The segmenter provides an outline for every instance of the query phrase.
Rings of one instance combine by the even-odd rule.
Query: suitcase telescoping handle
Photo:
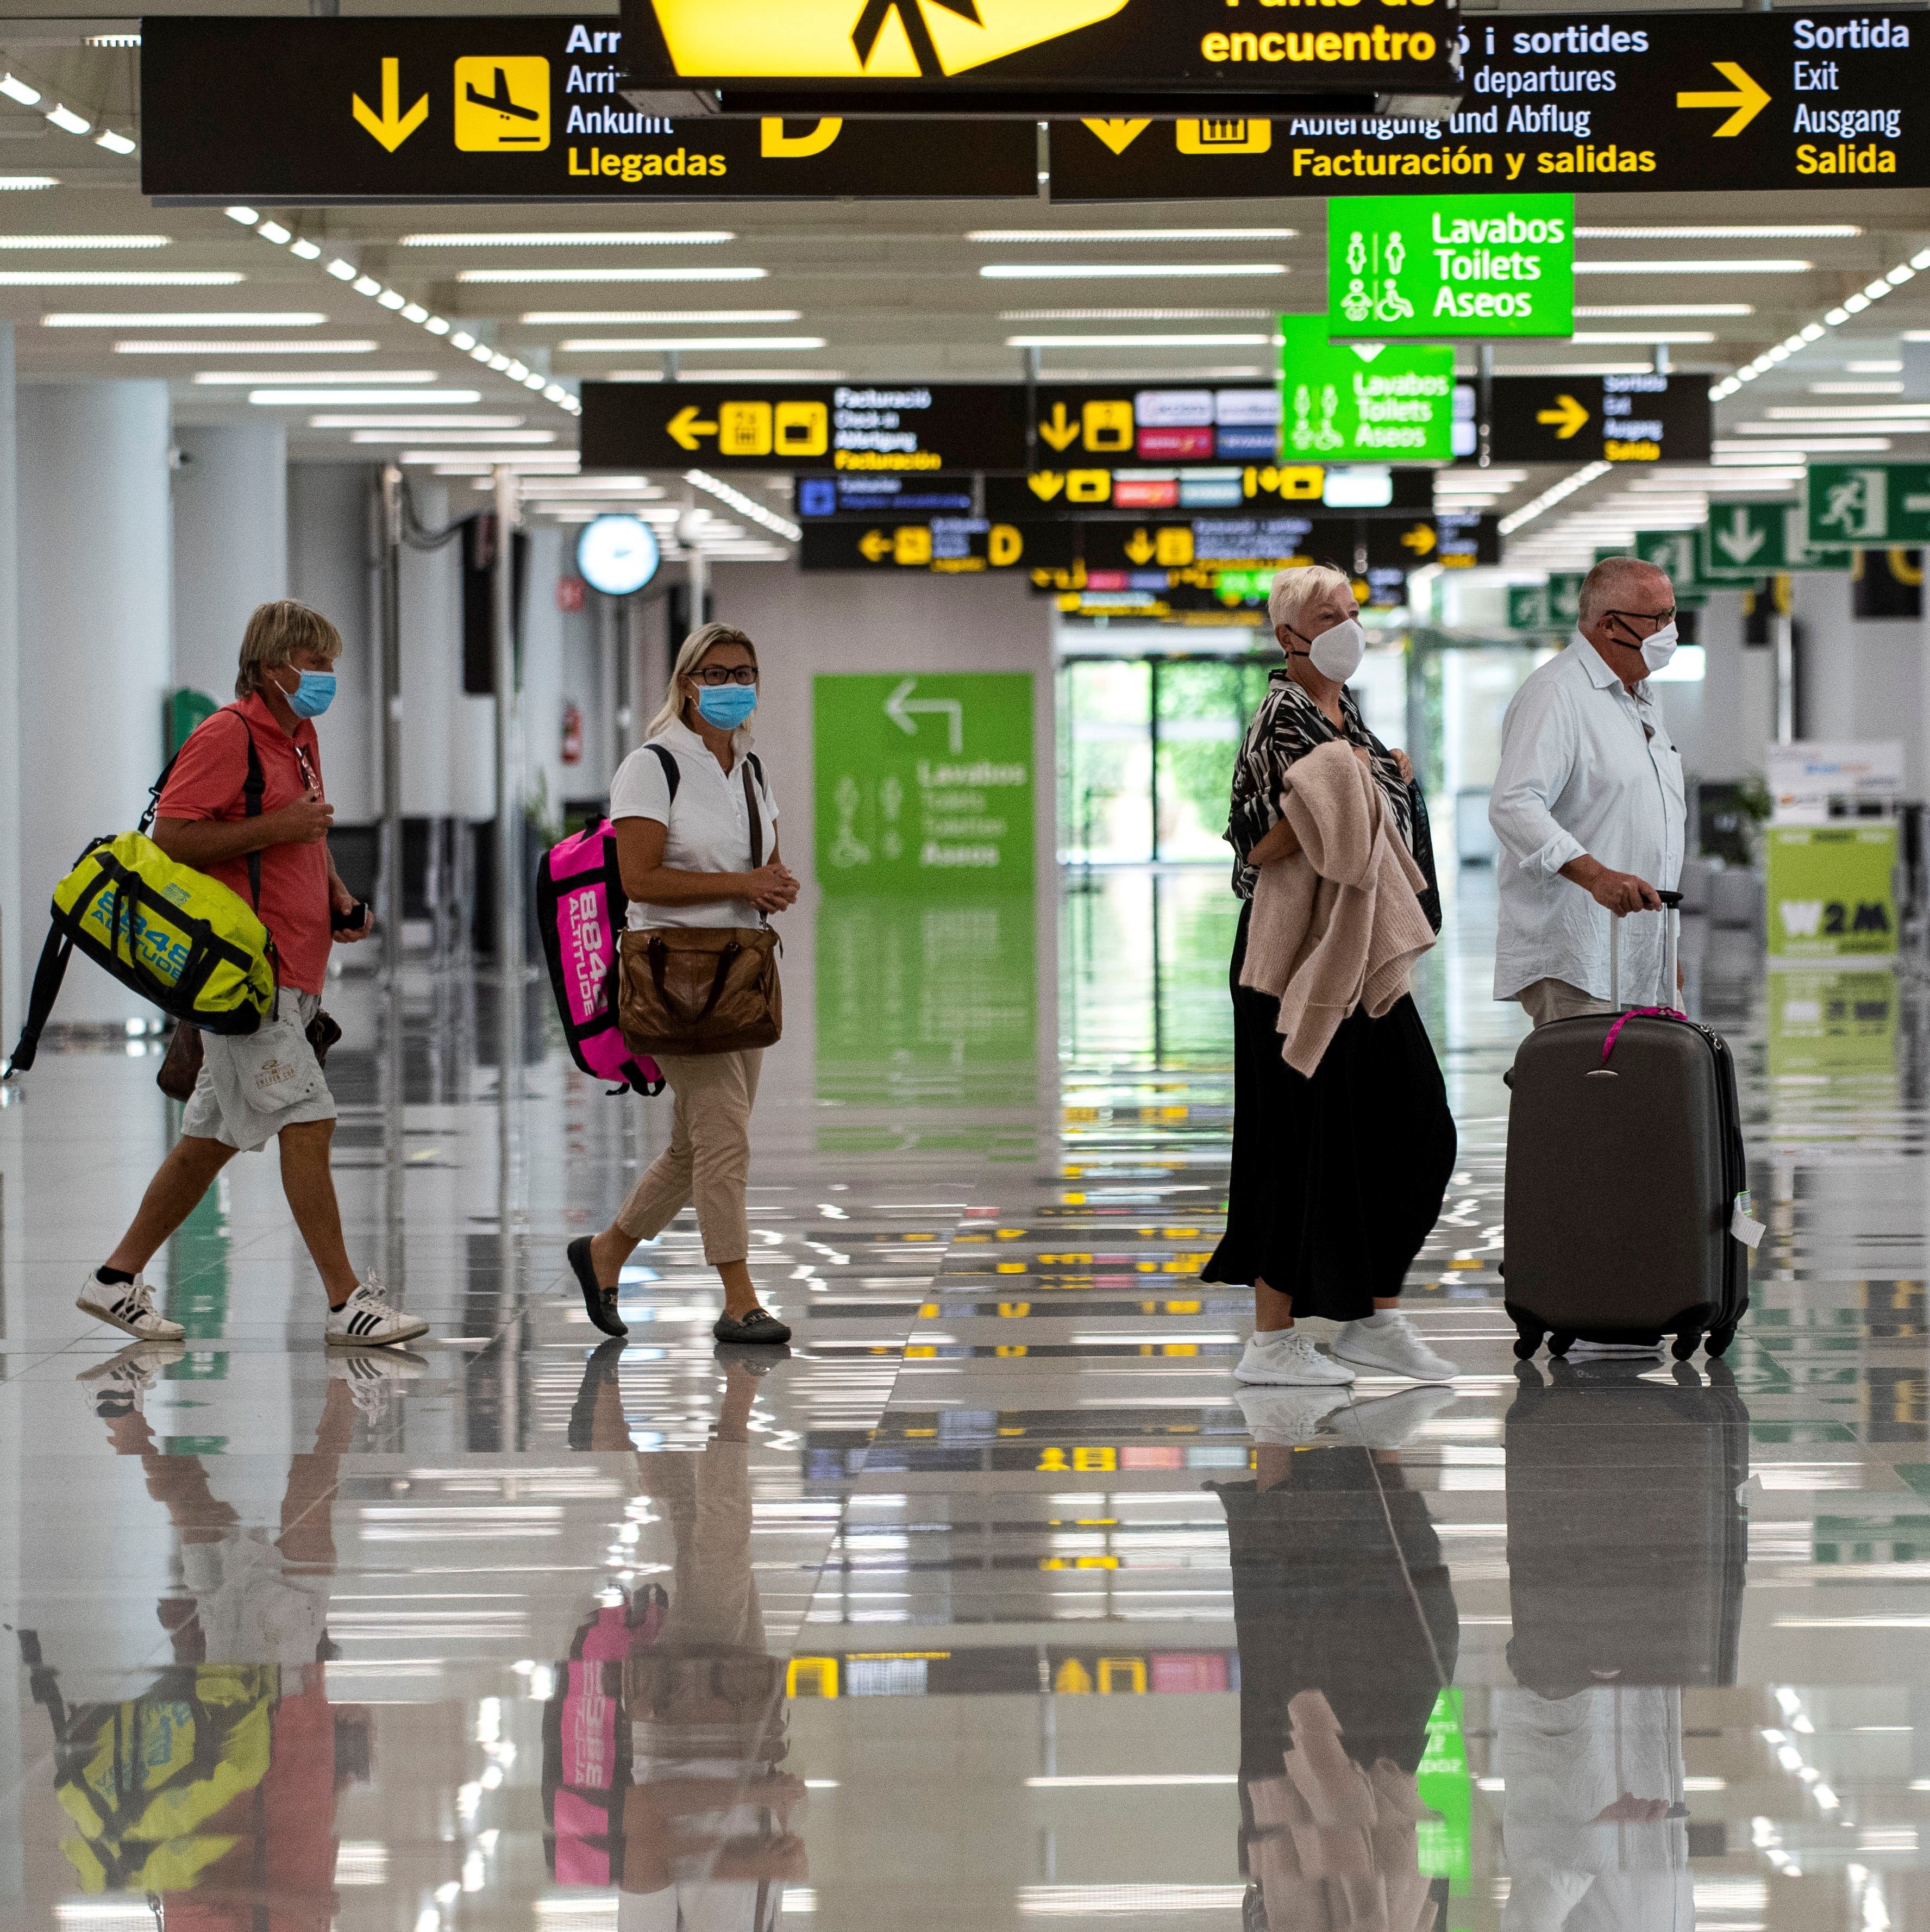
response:
[[[1665,934],[1665,977],[1659,1004],[1673,1005],[1678,984],[1678,953],[1680,910],[1683,895],[1679,891],[1659,891]],[[1610,1005],[1620,1011],[1622,1008],[1620,986],[1620,932],[1623,917],[1610,914]]]

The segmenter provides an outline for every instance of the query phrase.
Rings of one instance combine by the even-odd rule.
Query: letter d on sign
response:
[[[824,152],[838,140],[843,125],[842,118],[820,118],[808,131],[795,136],[786,134],[783,118],[767,116],[760,121],[761,154],[765,158],[803,158]]]

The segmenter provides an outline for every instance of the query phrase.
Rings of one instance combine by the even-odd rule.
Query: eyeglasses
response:
[[[731,683],[748,686],[758,682],[758,670],[755,666],[742,666],[733,668],[710,666],[689,674],[697,682],[714,688]]]
[[[1602,614],[1605,618],[1618,618],[1632,625],[1638,620],[1650,623],[1655,628],[1659,629],[1674,621],[1677,615],[1677,607],[1672,606],[1661,613],[1636,613],[1611,610]]]

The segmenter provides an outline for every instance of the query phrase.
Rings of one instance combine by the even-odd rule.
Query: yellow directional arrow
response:
[[[698,436],[716,434],[719,426],[717,422],[700,420],[700,409],[694,404],[685,406],[666,425],[666,433],[683,449],[693,452],[699,448]]]
[[[382,113],[379,118],[358,94],[352,94],[352,117],[389,152],[393,152],[424,123],[429,112],[429,98],[425,93],[405,115],[400,108],[399,58],[384,58],[382,62]]]
[[[1590,411],[1572,395],[1564,393],[1557,394],[1555,407],[1537,412],[1536,422],[1555,426],[1557,440],[1570,440],[1590,420]]]
[[[1403,546],[1408,548],[1419,557],[1425,557],[1436,547],[1437,532],[1431,524],[1417,523],[1413,528],[1402,533],[1399,541]]]
[[[1142,566],[1150,561],[1155,554],[1155,545],[1145,530],[1138,529],[1123,546],[1125,555],[1134,562]]]
[[[1713,139],[1737,136],[1770,101],[1771,96],[1742,67],[1732,62],[1717,61],[1711,63],[1724,77],[1734,84],[1736,92],[1684,92],[1677,94],[1678,109],[1731,108],[1734,110],[1724,123],[1713,130]]]
[[[1078,422],[1068,420],[1065,404],[1061,402],[1055,404],[1050,422],[1041,422],[1038,426],[1038,433],[1055,450],[1063,451],[1076,439],[1080,431]]]
[[[1085,120],[1083,124],[1111,152],[1119,156],[1151,124],[1149,119],[1107,118]]]
[[[890,554],[894,547],[892,538],[884,532],[874,530],[866,532],[859,540],[858,546],[862,554],[870,562],[878,562]]]
[[[1029,489],[1042,501],[1050,501],[1059,495],[1064,486],[1065,478],[1060,472],[1042,471],[1029,476],[1027,481]]]

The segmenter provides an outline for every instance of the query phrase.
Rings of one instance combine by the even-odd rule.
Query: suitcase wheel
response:
[[[1719,1358],[1725,1353],[1734,1339],[1735,1330],[1733,1326],[1715,1330],[1709,1336],[1706,1345],[1706,1353],[1710,1359]]]
[[[1514,1354],[1517,1360],[1526,1360],[1532,1358],[1539,1347],[1545,1331],[1538,1325],[1518,1322],[1516,1340],[1514,1345]]]
[[[1672,1353],[1674,1359],[1679,1361],[1686,1361],[1693,1355],[1702,1340],[1701,1334],[1695,1331],[1686,1331],[1677,1336],[1672,1345]]]
[[[1557,1359],[1564,1358],[1576,1339],[1572,1334],[1557,1331],[1551,1338],[1548,1346],[1551,1355]]]

